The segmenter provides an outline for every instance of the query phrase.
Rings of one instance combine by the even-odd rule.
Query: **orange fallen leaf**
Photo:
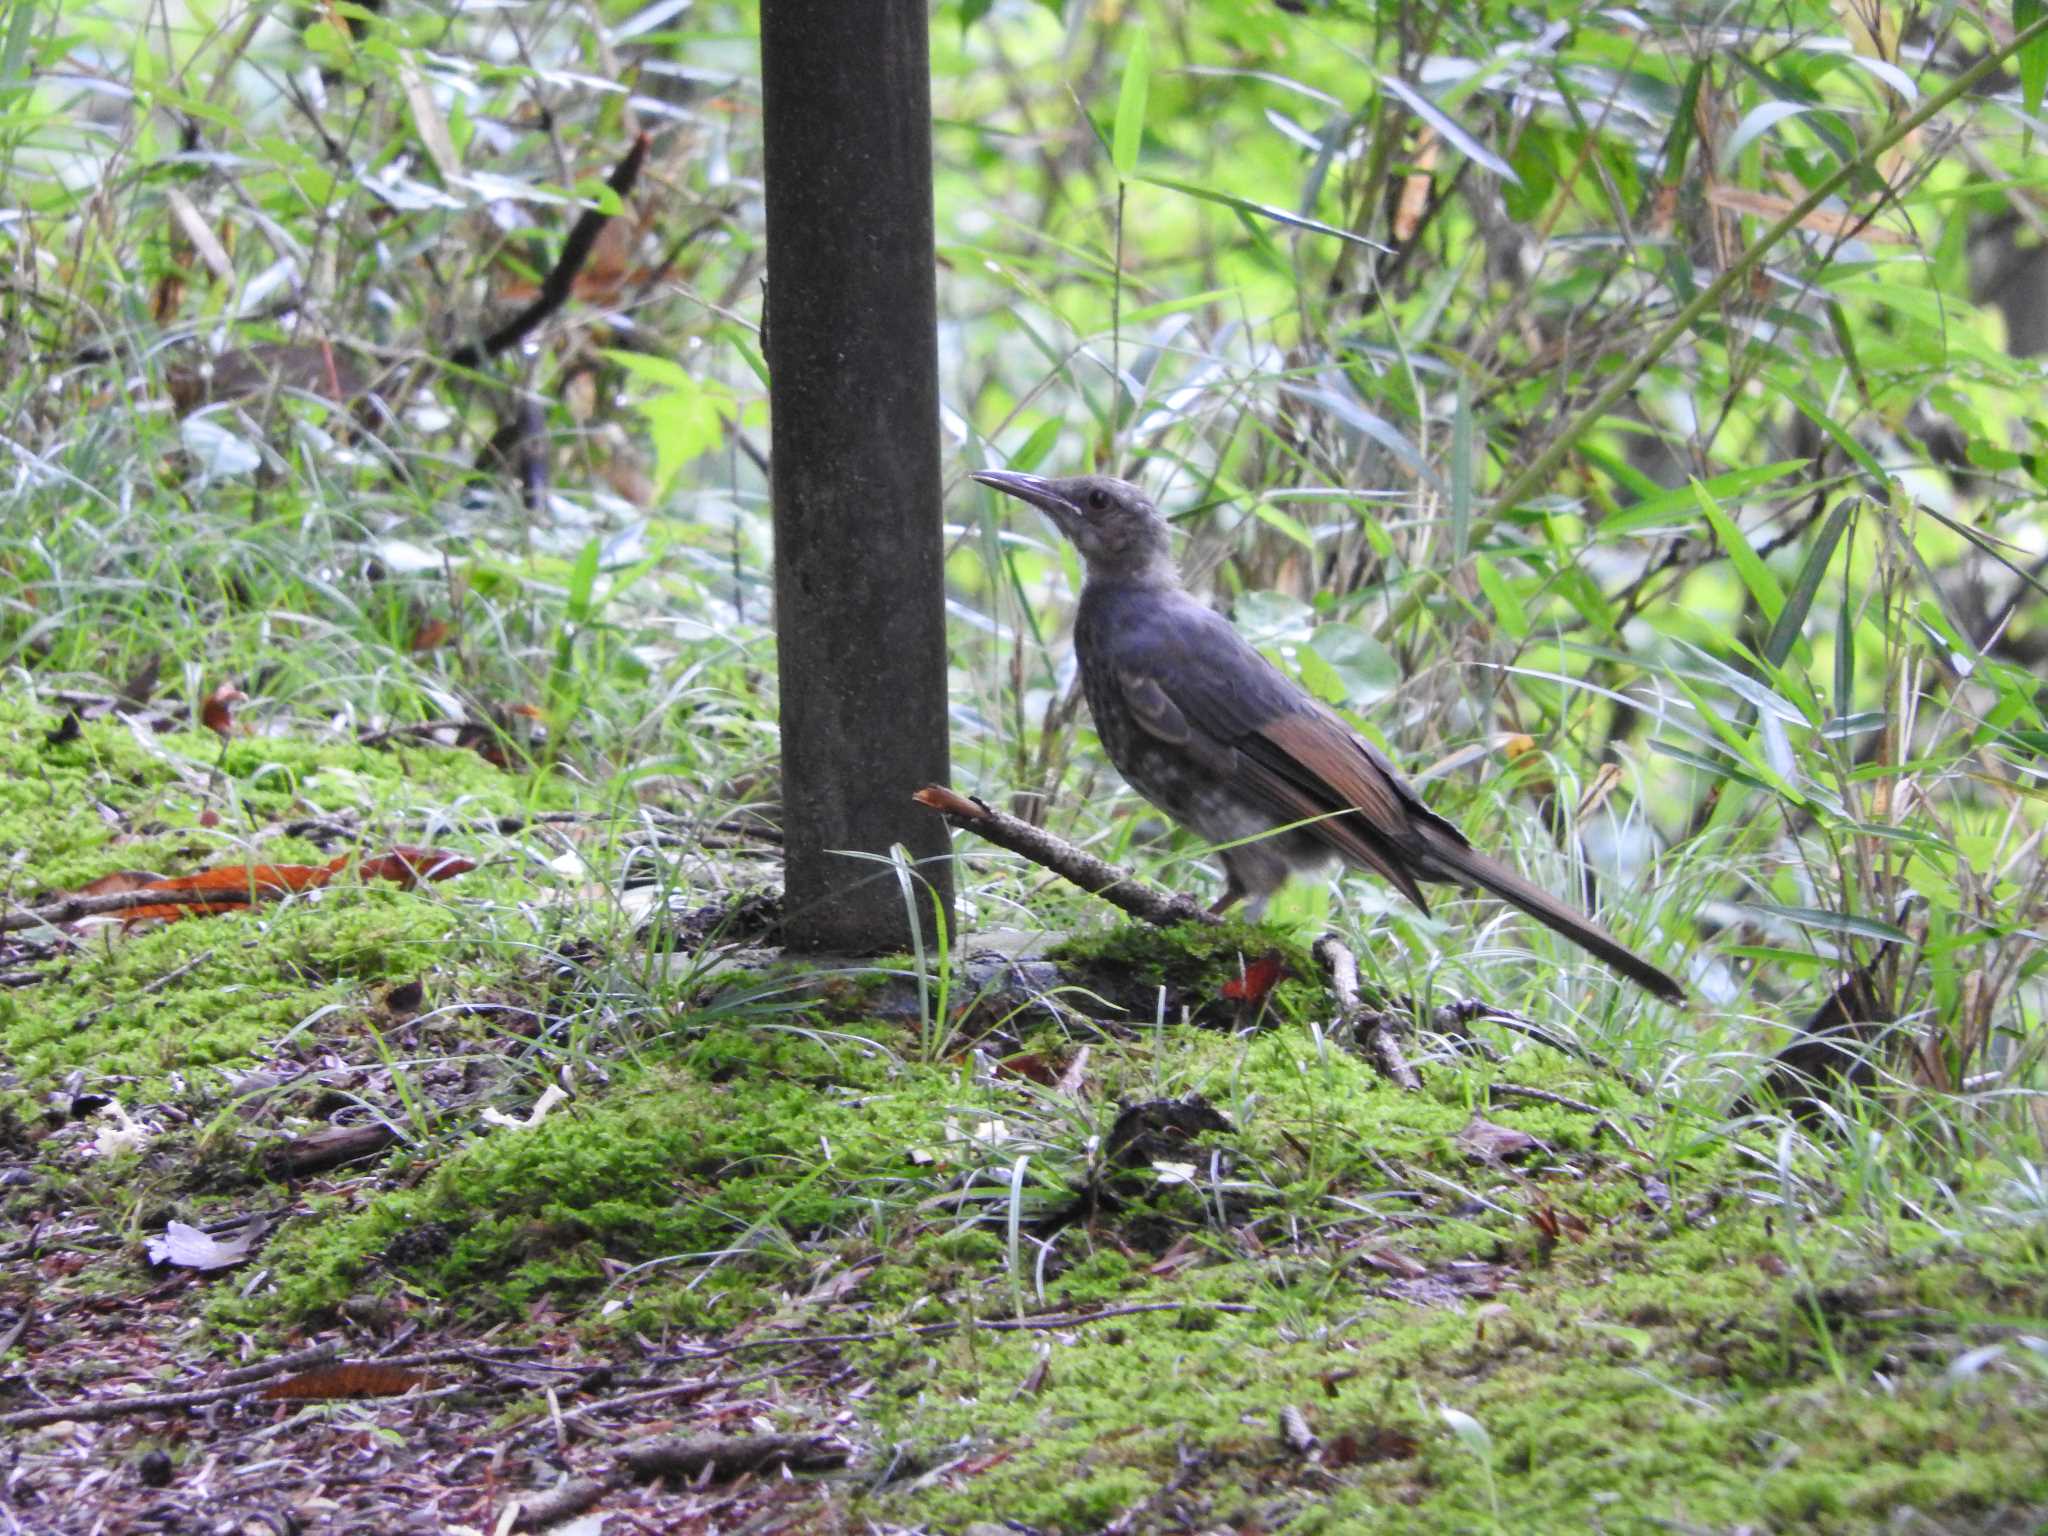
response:
[[[237,864],[212,866],[189,875],[164,878],[141,872],[116,872],[71,895],[87,896],[129,892],[161,892],[202,899],[143,904],[118,912],[124,926],[147,921],[175,921],[186,917],[237,910],[257,901],[319,888],[355,865],[359,880],[388,880],[410,889],[423,882],[445,880],[477,869],[477,861],[454,851],[395,844],[386,852],[357,859],[354,854],[344,854],[323,865],[277,864]]]
[[[364,859],[359,868],[359,878],[388,880],[410,888],[424,881],[442,881],[478,868],[477,862],[463,855],[445,850],[395,844],[388,853]]]

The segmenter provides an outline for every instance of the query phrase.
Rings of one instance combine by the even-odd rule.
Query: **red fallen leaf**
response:
[[[411,652],[421,653],[438,647],[445,642],[451,632],[451,626],[446,619],[434,618],[422,624],[413,635],[410,645]]]
[[[163,878],[128,871],[105,877],[77,895],[103,894],[112,891],[160,891],[202,895],[206,900],[136,906],[119,914],[124,925],[148,920],[173,921],[191,916],[230,911],[248,906],[249,901],[320,888],[358,861],[346,853],[323,865],[225,865],[210,867],[186,876]],[[445,850],[395,844],[388,852],[363,858],[356,867],[360,880],[388,880],[410,888],[422,882],[444,880],[476,869],[476,860]]]
[[[230,706],[234,703],[246,701],[247,695],[226,681],[215,689],[201,705],[202,724],[224,738],[233,733],[234,725]]]
[[[1245,965],[1240,975],[1224,984],[1221,990],[1223,998],[1243,1002],[1255,1007],[1263,1002],[1286,973],[1286,963],[1279,950],[1270,950],[1257,959]]]
[[[442,881],[478,868],[476,861],[463,855],[445,850],[395,844],[388,853],[363,859],[359,868],[359,878],[388,880],[410,888],[424,881]],[[336,869],[347,862],[345,858],[337,862]]]
[[[263,1398],[285,1400],[384,1397],[397,1396],[427,1384],[428,1378],[423,1374],[391,1366],[372,1364],[343,1364],[296,1373],[271,1384],[260,1394]]]
[[[158,880],[129,889],[202,894],[211,900],[138,906],[120,913],[123,924],[132,925],[146,920],[173,921],[190,916],[234,910],[247,906],[252,899],[296,892],[323,886],[348,861],[344,858],[328,866],[284,865],[228,865],[211,867],[186,876]]]

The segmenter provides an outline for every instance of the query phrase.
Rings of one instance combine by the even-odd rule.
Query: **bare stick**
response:
[[[48,925],[61,926],[89,917],[153,906],[186,906],[222,912],[244,908],[254,902],[278,899],[293,893],[280,886],[255,881],[248,889],[208,891],[148,888],[72,897],[37,907],[20,908],[0,916],[0,932],[24,931]]]
[[[498,355],[511,348],[563,306],[574,290],[574,284],[610,214],[594,209],[584,209],[565,240],[560,257],[543,282],[540,294],[525,308],[478,343],[465,344],[452,354],[449,361],[456,367],[475,367],[486,358]],[[606,182],[621,202],[631,193],[647,157],[651,142],[650,136],[643,132]]]
[[[1340,1022],[1349,1025],[1355,1037],[1365,1048],[1384,1075],[1407,1092],[1421,1091],[1420,1078],[1406,1059],[1395,1036],[1389,1014],[1365,1007],[1360,998],[1356,957],[1334,934],[1326,933],[1316,940],[1311,953],[1325,971],[1339,1004]]]
[[[951,825],[972,832],[1051,871],[1092,894],[1098,895],[1132,916],[1163,928],[1189,922],[1220,924],[1222,919],[1185,896],[1162,893],[1142,884],[1122,870],[1029,823],[993,809],[984,802],[939,785],[929,785],[912,797],[919,803],[941,813]]]

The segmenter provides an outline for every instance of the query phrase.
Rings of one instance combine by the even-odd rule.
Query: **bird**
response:
[[[1216,913],[1244,899],[1253,918],[1294,872],[1319,869],[1333,859],[1380,874],[1426,914],[1425,882],[1477,887],[1499,897],[1667,1002],[1683,1001],[1682,986],[1567,904],[1474,847],[1454,824],[1432,810],[1382,753],[1251,646],[1224,617],[1187,591],[1171,552],[1168,526],[1139,486],[1108,476],[1047,477],[1006,470],[982,470],[972,478],[1043,512],[1084,558],[1085,576],[1073,630],[1079,675],[1098,736],[1116,769],[1144,798],[1217,849],[1228,880]]]

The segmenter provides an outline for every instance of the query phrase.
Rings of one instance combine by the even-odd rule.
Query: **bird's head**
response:
[[[1074,543],[1085,560],[1089,578],[1179,583],[1170,551],[1169,529],[1147,496],[1136,486],[1113,477],[1091,475],[1056,479],[1009,471],[980,471],[972,478],[1040,509]]]

